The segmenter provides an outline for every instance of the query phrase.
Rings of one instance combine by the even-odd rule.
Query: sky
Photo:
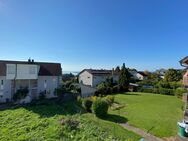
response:
[[[188,0],[0,0],[0,60],[26,60],[30,57],[36,61],[58,62],[62,64],[63,71],[79,71],[86,68],[101,69],[110,69],[117,66],[121,66],[124,62],[127,67],[139,70],[148,70],[153,71],[162,68],[182,68],[178,61],[188,55]]]

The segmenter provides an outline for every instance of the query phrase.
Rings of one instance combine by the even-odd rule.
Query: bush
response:
[[[174,95],[174,90],[172,89],[159,88],[159,92],[160,94],[169,95]]]
[[[100,98],[98,98],[94,101],[93,102],[92,107],[92,111],[96,116],[101,118],[102,117],[106,116],[107,115],[108,107],[109,107],[108,103],[104,100]]]
[[[61,125],[64,125],[69,131],[74,130],[76,130],[78,127],[80,123],[78,123],[80,122],[71,118],[67,119],[62,119],[61,121]]]
[[[105,83],[102,83],[98,85],[97,88],[97,93],[100,94],[105,94],[106,92],[106,88]]]
[[[28,88],[20,88],[20,90],[19,88],[13,96],[13,100],[17,101],[18,100],[25,98],[29,92]]]
[[[185,94],[187,92],[187,90],[182,88],[178,88],[175,90],[175,94],[178,98],[182,98],[184,92]]]
[[[115,86],[113,86],[112,91],[114,93],[118,93],[119,91],[119,86],[117,85]]]
[[[112,105],[114,102],[115,97],[113,96],[107,95],[109,96],[105,96],[107,97],[105,98],[107,103],[110,105]]]
[[[83,108],[88,112],[91,112],[92,100],[89,98],[85,98],[84,100],[83,98],[82,104]]]
[[[39,99],[42,100],[46,98],[45,91],[43,91],[39,93]]]

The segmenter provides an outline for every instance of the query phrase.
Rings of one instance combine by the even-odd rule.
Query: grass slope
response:
[[[19,107],[19,108],[0,111],[0,141],[7,141],[9,140],[14,141],[56,141],[60,140],[65,141],[78,141],[76,140],[85,141],[97,141],[126,140],[128,139],[134,141],[139,140],[140,136],[121,128],[121,127],[111,121],[107,121],[98,119],[93,116],[94,115],[88,114],[80,114],[81,108],[76,104],[72,102],[67,104],[59,105],[55,102],[50,102],[46,105],[42,105],[26,107]],[[60,124],[60,120],[62,119],[68,119],[70,118],[79,122],[79,126],[74,129],[67,128],[67,127]],[[116,128],[118,132],[121,132],[121,134],[112,132],[111,128],[112,126]]]
[[[125,106],[125,107],[119,110],[114,111],[110,109],[110,113],[113,114],[119,115],[127,118],[129,124],[139,128],[144,129],[149,132],[159,137],[166,137],[175,136],[177,132],[177,121],[181,120],[182,118],[182,110],[183,102],[179,99],[173,96],[169,96],[156,94],[136,93],[129,93],[125,94],[119,94],[115,96],[115,100],[119,103]]]

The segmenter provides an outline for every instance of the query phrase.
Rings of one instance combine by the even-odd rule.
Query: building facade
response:
[[[28,95],[29,97],[30,95],[31,99],[36,99],[38,98],[40,93],[43,92],[46,96],[46,98],[50,98],[55,97],[54,90],[61,84],[62,74],[61,64],[57,63],[33,62],[35,61],[30,59],[27,61],[10,61],[0,60],[0,103],[5,102],[11,101],[13,100],[13,96],[16,92],[18,89],[27,88],[29,91]]]
[[[119,72],[115,72],[114,70],[99,70],[89,69],[85,69],[79,73],[79,83],[81,83],[85,85],[90,86],[94,88],[99,84],[106,81],[107,78],[113,78],[113,79],[114,82],[118,82],[119,78]]]

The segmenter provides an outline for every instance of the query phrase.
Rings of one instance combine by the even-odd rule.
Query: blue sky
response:
[[[0,59],[17,60],[26,60],[30,57],[38,61],[53,61],[62,63],[63,70],[68,71],[78,71],[87,68],[104,68],[108,69],[120,65],[125,61],[126,67],[135,68],[139,70],[153,70],[161,68],[181,68],[178,62],[180,59],[188,55],[188,0],[177,0],[0,0]]]

